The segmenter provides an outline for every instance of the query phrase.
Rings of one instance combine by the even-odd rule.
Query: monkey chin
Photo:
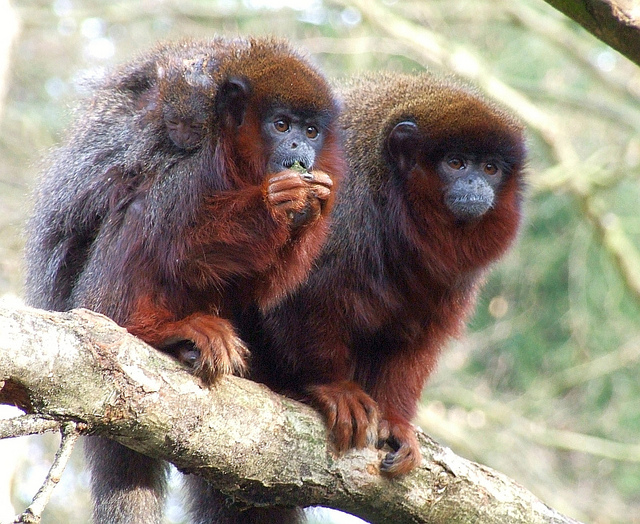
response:
[[[493,207],[493,198],[488,198],[484,195],[449,195],[445,200],[447,208],[452,212],[456,219],[463,222],[479,220]]]

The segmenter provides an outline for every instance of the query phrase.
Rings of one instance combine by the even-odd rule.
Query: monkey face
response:
[[[468,221],[480,218],[496,205],[497,195],[510,169],[509,162],[502,153],[471,137],[447,137],[446,141],[434,141],[421,132],[415,122],[405,121],[397,124],[387,138],[387,151],[396,171],[402,176],[407,176],[416,166],[424,178],[419,185],[429,197],[433,196],[435,182],[439,188],[438,194],[442,194],[444,205],[457,221]],[[500,139],[486,140],[486,143],[500,143]],[[455,148],[447,152],[446,146]]]
[[[480,160],[475,155],[463,153],[449,153],[436,165],[436,170],[444,185],[444,201],[449,210],[460,220],[469,220],[479,218],[491,208],[494,204],[496,190],[501,182],[504,172],[497,161],[487,160]]]
[[[322,123],[316,115],[297,112],[283,107],[276,107],[267,112],[262,121],[262,132],[265,143],[269,152],[268,171],[276,172],[290,168],[297,163],[306,171],[312,170],[316,157],[322,149],[324,141],[324,132]]]

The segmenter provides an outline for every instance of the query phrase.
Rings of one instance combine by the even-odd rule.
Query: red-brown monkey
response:
[[[315,405],[324,414],[338,451],[384,441],[393,449],[381,463],[381,471],[392,476],[406,473],[421,463],[420,449],[411,423],[425,382],[445,341],[461,332],[487,268],[505,252],[515,238],[519,226],[525,147],[522,128],[513,118],[466,86],[427,74],[412,76],[382,74],[357,80],[344,92],[345,104],[341,121],[345,134],[345,153],[349,168],[332,213],[331,234],[313,271],[301,287],[261,318],[262,331],[254,329],[256,318],[244,321],[247,340],[252,340],[252,376],[277,390]]]
[[[245,372],[246,348],[228,318],[249,303],[264,310],[283,298],[304,278],[328,231],[328,214],[333,198],[332,186],[344,169],[336,127],[338,104],[322,74],[286,43],[270,39],[236,40],[215,39],[163,45],[106,77],[79,115],[68,142],[55,153],[39,187],[26,250],[27,298],[32,306],[56,310],[85,307],[100,311],[159,349],[175,349],[177,356],[191,364],[206,383],[211,383],[219,373]],[[161,521],[166,465],[105,439],[90,438],[86,444],[91,469],[95,524],[156,524]],[[196,480],[193,484],[193,515],[197,522],[227,521],[215,506],[218,494],[209,494],[209,488]],[[272,518],[268,511],[256,514],[256,521],[290,518],[285,510]],[[289,168],[299,163],[304,173]],[[194,350],[179,345],[189,340]]]

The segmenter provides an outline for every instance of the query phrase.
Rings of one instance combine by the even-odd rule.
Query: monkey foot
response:
[[[172,347],[171,351],[178,360],[190,366],[195,374],[208,384],[212,384],[220,375],[229,374],[244,375],[247,370],[248,349],[236,333],[229,321],[213,315],[197,313],[175,323],[172,337],[164,342],[163,347]]]
[[[327,427],[333,438],[336,449],[340,454],[353,447],[362,448],[368,445],[375,445],[378,439],[378,408],[376,402],[355,383],[350,381],[342,381],[328,384],[312,386],[309,391],[312,404],[325,416]]]
[[[385,444],[391,447],[392,451],[388,453],[382,461],[381,466],[381,472],[387,476],[392,477],[405,474],[417,467],[421,465],[421,452],[414,428],[410,423],[403,420],[398,420],[394,421],[383,419],[379,425],[379,441],[378,446],[381,447]]]

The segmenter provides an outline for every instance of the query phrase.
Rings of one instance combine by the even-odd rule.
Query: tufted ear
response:
[[[414,166],[416,161],[420,135],[417,125],[411,121],[404,121],[395,125],[389,134],[386,141],[386,146],[392,162],[398,169],[400,173],[404,174],[410,171]]]
[[[220,87],[216,99],[216,109],[219,119],[228,125],[239,126],[243,123],[251,92],[250,85],[247,79],[240,77],[229,77]]]

